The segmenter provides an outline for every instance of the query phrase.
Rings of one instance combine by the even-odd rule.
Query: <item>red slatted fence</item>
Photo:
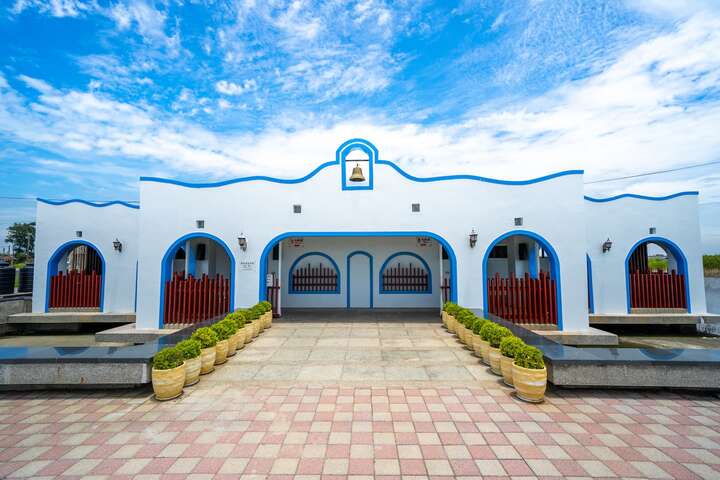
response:
[[[540,272],[538,278],[531,278],[527,273],[522,277],[517,279],[513,273],[509,278],[501,278],[498,272],[495,277],[488,278],[488,312],[511,322],[521,324],[544,324],[557,325],[557,311],[556,282],[545,272]]]
[[[191,275],[186,278],[176,273],[172,279],[166,282],[164,304],[164,324],[191,324],[196,323],[225,314],[230,311],[230,281],[221,275],[211,278],[206,275],[196,279]]]
[[[678,274],[674,270],[670,273],[660,271],[654,272],[638,272],[630,273],[630,286],[631,308],[678,308],[687,309],[685,286],[685,278],[683,274]]]
[[[96,272],[74,271],[67,273],[60,272],[56,275],[51,277],[50,282],[50,297],[49,308],[100,308],[100,303],[102,280],[102,275]]]
[[[382,274],[382,280],[381,291],[420,293],[427,292],[430,290],[429,285],[429,276],[423,267],[415,267],[410,263],[408,267],[404,267],[399,264],[395,267],[387,267]]]
[[[314,267],[309,264],[305,267],[298,267],[292,273],[292,285],[291,292],[296,292],[300,293],[309,292],[334,292],[339,290],[338,283],[338,274],[334,268],[324,267],[322,263],[318,267]]]

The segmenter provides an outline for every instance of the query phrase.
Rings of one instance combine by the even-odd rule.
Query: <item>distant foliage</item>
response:
[[[703,265],[705,273],[705,276],[720,276],[720,254],[713,255],[703,255]]]
[[[667,271],[668,263],[667,259],[655,258],[649,258],[648,265],[651,271],[656,271],[658,270],[663,271]]]

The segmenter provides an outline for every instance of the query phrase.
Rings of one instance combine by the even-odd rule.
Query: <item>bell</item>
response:
[[[356,167],[354,167],[351,175],[349,180],[353,182],[363,182],[366,180],[363,174],[361,167],[359,167],[359,164],[356,164]]]

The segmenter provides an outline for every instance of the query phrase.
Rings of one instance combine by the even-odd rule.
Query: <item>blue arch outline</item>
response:
[[[339,294],[341,290],[341,273],[337,264],[329,255],[322,252],[309,252],[300,256],[292,263],[288,273],[288,294]],[[292,279],[292,274],[299,262],[304,258],[309,256],[319,256],[327,259],[333,266],[337,274],[338,278],[337,286],[335,290],[315,291],[295,291]]]
[[[106,207],[114,205],[119,205],[134,209],[138,209],[141,207],[139,205],[135,205],[127,202],[116,200],[104,202],[92,202],[80,199],[56,200],[51,200],[47,199],[37,198],[36,200],[39,202],[51,205],[59,206],[68,204],[73,203],[80,203],[91,207],[95,207],[99,208]]]
[[[482,264],[483,274],[483,308],[486,309],[488,304],[487,267],[487,261],[492,248],[500,242],[510,237],[518,235],[526,236],[532,238],[541,244],[546,251],[550,254],[552,268],[551,275],[556,281],[556,300],[558,320],[558,330],[563,331],[563,325],[562,290],[561,286],[560,261],[556,251],[550,243],[542,236],[534,232],[526,230],[512,230],[501,235],[491,242],[487,248],[484,255]]]
[[[600,203],[613,201],[624,198],[632,198],[653,201],[663,201],[682,196],[695,196],[699,195],[699,191],[684,191],[664,196],[649,196],[627,193],[605,198],[597,198],[588,196],[584,196],[584,199],[591,202]]]
[[[627,312],[631,312],[630,282],[629,277],[629,260],[633,253],[640,244],[648,242],[657,244],[668,249],[675,258],[678,268],[678,273],[684,274],[685,294],[686,298],[687,312],[692,313],[690,297],[689,283],[688,264],[686,256],[679,246],[667,238],[658,236],[649,236],[637,241],[630,249],[625,259],[625,272],[626,290]]]
[[[107,269],[106,262],[101,250],[94,244],[86,240],[77,239],[66,242],[59,246],[50,257],[48,261],[46,280],[45,303],[45,312],[49,312],[50,288],[50,280],[52,276],[57,275],[60,257],[72,247],[79,245],[83,245],[88,246],[94,249],[100,257],[102,265],[100,300],[100,312],[104,312],[104,294]]]
[[[368,257],[369,261],[369,266],[370,272],[369,276],[370,286],[369,299],[370,308],[374,308],[374,302],[373,275],[374,277],[373,268],[373,256],[366,251],[356,250],[347,255],[346,260],[346,308],[351,308],[350,302],[351,282],[351,276],[350,269],[351,271],[350,260],[352,256],[359,255],[363,255]]]
[[[336,152],[336,162],[341,165],[341,184],[342,190],[372,190],[374,185],[374,165],[378,160],[378,150],[373,144],[366,140],[357,138],[346,141],[339,146]],[[345,159],[350,152],[357,149],[361,150],[367,154],[369,159],[368,164],[368,184],[355,186],[348,183],[346,175],[347,168]]]
[[[402,252],[397,252],[389,256],[383,263],[379,271],[379,294],[432,294],[432,275],[431,270],[427,262],[419,255],[413,252],[401,251]],[[404,255],[413,257],[417,259],[421,262],[428,273],[428,289],[425,291],[405,291],[385,290],[383,282],[383,272],[386,268],[389,262],[394,258],[400,256],[406,256]]]
[[[164,255],[161,262],[160,294],[159,305],[159,328],[163,328],[164,322],[164,295],[166,279],[172,274],[172,261],[178,248],[185,245],[185,241],[195,238],[206,238],[214,241],[222,247],[228,256],[230,263],[230,311],[234,311],[235,291],[235,258],[231,250],[225,242],[217,236],[204,232],[191,232],[177,239],[169,246]]]
[[[451,267],[450,296],[450,301],[457,303],[457,259],[453,249],[447,240],[435,233],[427,231],[400,231],[396,232],[386,231],[370,231],[364,232],[360,231],[338,232],[319,232],[288,232],[280,234],[270,240],[263,250],[260,259],[260,264],[258,282],[259,287],[258,294],[259,301],[263,301],[267,299],[267,292],[265,286],[265,277],[267,270],[267,258],[274,245],[285,238],[296,237],[419,237],[430,237],[438,241],[445,249],[448,255]]]
[[[588,293],[588,297],[589,301],[588,302],[589,313],[594,313],[594,298],[592,270],[592,264],[590,256],[586,252],[586,267],[587,273]]]

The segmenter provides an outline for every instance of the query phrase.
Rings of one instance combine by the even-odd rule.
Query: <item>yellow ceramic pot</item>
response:
[[[464,333],[465,329],[464,325],[458,322],[456,322],[456,334],[458,338],[462,343],[463,341]]]
[[[197,357],[190,359],[185,360],[185,386],[191,386],[195,384],[199,381],[201,366],[202,362],[201,360],[201,356],[197,356]]]
[[[475,356],[479,358],[482,358],[482,354],[481,349],[482,339],[480,335],[474,334],[472,336],[472,345]]]
[[[442,322],[445,328],[447,328],[447,314],[444,310],[443,312],[442,310],[441,315]]]
[[[227,340],[228,344],[228,348],[227,357],[231,357],[235,355],[237,347],[237,337],[233,333]]]
[[[260,329],[260,323],[258,319],[254,320],[253,320],[251,324],[253,329],[253,338],[257,337],[259,334],[261,330]]]
[[[228,345],[228,340],[222,340],[216,343],[215,350],[216,350],[215,365],[221,365],[227,361]]]
[[[245,342],[246,344],[252,342],[253,336],[253,328],[251,324],[246,324],[243,328],[243,330],[245,334]]]
[[[513,363],[513,381],[517,396],[522,400],[533,403],[539,403],[543,401],[547,385],[547,370],[544,366],[543,369],[529,369],[521,367]]]
[[[455,333],[457,324],[457,322],[454,316],[447,314],[447,323],[448,329],[451,333]]]
[[[216,354],[216,350],[215,346],[207,348],[201,350],[201,375],[209,373],[213,371],[214,367]]]
[[[175,368],[162,370],[152,369],[152,383],[156,399],[161,401],[173,399],[181,395],[183,390],[183,386],[185,382],[185,363]]]
[[[490,346],[489,342],[485,341],[481,339],[480,344],[480,348],[481,352],[482,360],[486,365],[490,365],[489,354],[489,350]]]
[[[272,326],[273,314],[271,309],[270,311],[269,311],[265,313],[266,317],[266,328],[271,328]]]
[[[499,348],[495,348],[489,345],[489,358],[491,370],[494,374],[498,375],[502,375],[500,363],[502,355]]]
[[[513,381],[513,367],[514,359],[512,358],[501,355],[500,362],[501,370],[503,378],[505,384],[509,386],[514,386]]]
[[[234,336],[236,340],[236,350],[239,350],[244,348],[245,342],[245,332],[244,328],[239,328],[241,329],[238,329]]]

